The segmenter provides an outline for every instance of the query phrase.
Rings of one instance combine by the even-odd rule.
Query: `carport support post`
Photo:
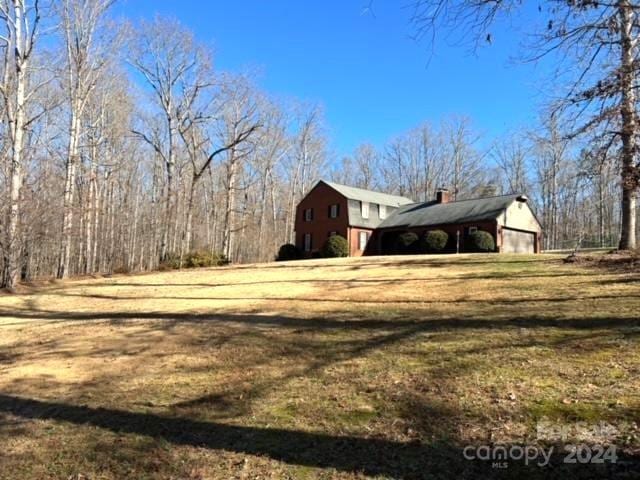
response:
[[[456,232],[456,253],[459,254],[460,252],[460,232],[458,229]]]

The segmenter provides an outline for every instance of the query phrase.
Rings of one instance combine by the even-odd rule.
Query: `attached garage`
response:
[[[502,232],[502,247],[501,251],[504,253],[535,253],[535,233],[531,232],[515,230],[503,227]]]

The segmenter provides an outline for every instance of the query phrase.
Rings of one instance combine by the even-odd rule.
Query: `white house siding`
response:
[[[514,201],[498,218],[498,224],[505,227],[520,230],[532,232],[539,232],[541,228],[528,204],[525,202]]]

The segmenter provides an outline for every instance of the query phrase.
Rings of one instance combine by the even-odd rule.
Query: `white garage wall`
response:
[[[514,201],[507,209],[504,213],[499,216],[498,221],[499,225],[511,228],[535,232],[539,232],[541,228],[538,223],[532,211],[527,203]]]
[[[502,249],[502,253],[535,253],[535,237],[533,233],[522,232],[503,228],[502,233],[503,234]]]

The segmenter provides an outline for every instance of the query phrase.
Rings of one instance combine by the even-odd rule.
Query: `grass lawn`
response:
[[[579,264],[564,264],[559,256],[466,255],[387,257],[306,261],[71,281],[26,288],[23,294],[0,298],[0,479],[81,479],[376,478],[585,477],[639,478],[640,466],[640,273]],[[491,468],[491,463],[465,460],[463,447],[495,444],[560,446],[557,438],[540,436],[539,423],[564,427],[566,443],[617,445],[618,462],[601,465],[566,465],[556,456],[552,466],[541,468],[510,461],[507,469]],[[586,434],[583,428],[603,422],[616,427]]]

